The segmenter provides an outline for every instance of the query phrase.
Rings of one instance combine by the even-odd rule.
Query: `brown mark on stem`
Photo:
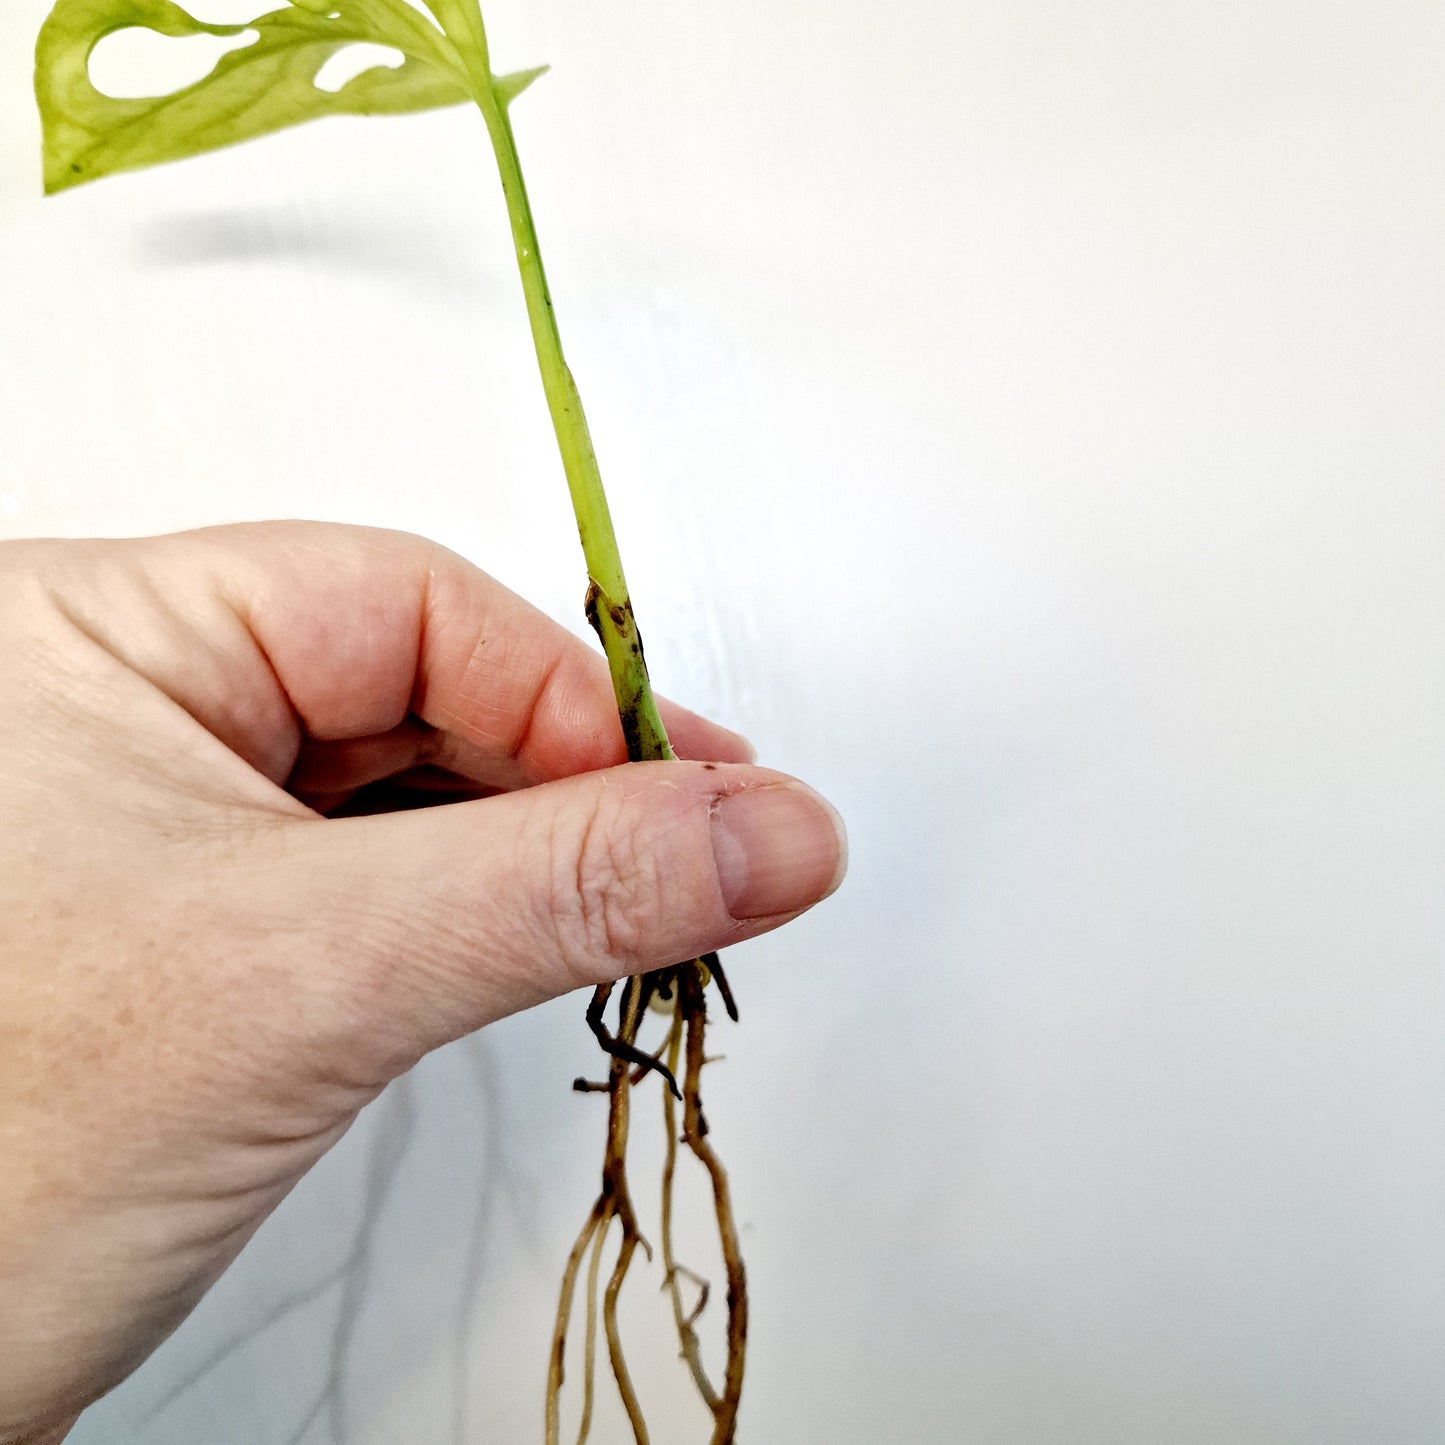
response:
[[[630,762],[668,756],[665,737],[655,738],[652,730],[644,726],[642,714],[646,684],[645,653],[630,598],[610,599],[593,579],[589,584],[583,605],[588,623],[596,633],[607,657],[617,695],[619,718]],[[633,659],[638,666],[627,666],[623,659]],[[651,708],[650,692],[646,700]],[[656,749],[660,740],[662,751]]]

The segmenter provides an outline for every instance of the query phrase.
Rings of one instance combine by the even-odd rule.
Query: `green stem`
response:
[[[481,15],[470,6],[475,58],[470,70],[473,93],[486,125],[504,191],[529,322],[544,389],[567,480],[589,575],[586,614],[601,640],[608,662],[629,756],[633,760],[674,758],[654,699],[609,508],[580,396],[563,351],[509,114],[505,81],[491,75]]]

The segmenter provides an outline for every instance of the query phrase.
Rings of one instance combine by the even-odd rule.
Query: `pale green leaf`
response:
[[[492,90],[500,105],[505,108],[535,81],[548,72],[550,65],[542,66],[492,77]]]
[[[110,174],[186,157],[326,115],[401,113],[447,106],[473,99],[465,66],[448,37],[403,0],[301,0],[242,25],[214,25],[199,21],[169,0],[58,0],[37,41],[35,87],[43,126],[45,190],[51,193]],[[108,34],[138,26],[172,36],[256,34],[253,43],[225,54],[203,80],[162,98],[119,99],[101,94],[89,80],[88,61],[93,48]],[[367,69],[333,93],[316,87],[315,76],[332,54],[355,42],[370,42],[400,49],[404,58],[400,67]]]

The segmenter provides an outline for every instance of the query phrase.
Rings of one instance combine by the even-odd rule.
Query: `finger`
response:
[[[396,729],[367,738],[329,740],[303,739],[286,784],[288,791],[315,808],[315,797],[334,798],[382,781],[422,772],[424,787],[428,776],[441,778],[437,785],[474,795],[509,790],[532,782],[515,759],[494,757],[465,740],[408,716]],[[713,761],[752,761],[751,748],[741,739],[678,707],[664,708],[664,717],[670,717],[675,749],[681,757]]]
[[[758,759],[756,750],[747,738],[663,697],[658,699],[660,713],[671,743],[679,758],[687,760],[738,763],[754,763]],[[606,662],[598,655],[588,653],[595,658],[593,666],[602,674],[606,673]],[[605,686],[614,711],[616,702],[611,693],[610,676],[606,676]]]
[[[303,961],[306,977],[295,996],[315,998],[327,1018],[308,1029],[312,1047],[328,1036],[339,1068],[362,1065],[387,1078],[430,1049],[505,1015],[577,987],[669,965],[774,929],[829,894],[841,879],[846,848],[837,814],[811,790],[785,775],[749,766],[676,762],[610,769],[476,802],[422,812],[292,825],[275,881],[282,890],[306,889],[312,908],[331,928],[323,962]],[[294,897],[276,910],[294,917]]]
[[[303,739],[287,780],[287,789],[304,799],[308,794],[327,794],[351,791],[413,768],[433,763],[444,745],[447,735],[410,715],[395,728],[368,737],[334,740]]]
[[[126,542],[56,544],[47,551],[47,583],[65,613],[81,630],[162,690],[273,782],[285,783],[306,740],[364,740],[399,730],[410,713],[473,751],[473,772],[494,769],[497,776],[475,780],[511,787],[621,762],[626,755],[604,662],[589,646],[459,557],[418,537],[359,528],[309,523],[267,523]],[[750,747],[738,736],[673,706],[662,710],[682,754],[727,761],[750,759]]]
[[[453,756],[428,758],[491,786],[517,786],[621,762],[626,754],[605,661],[588,645],[460,557],[430,542],[409,535],[307,524],[269,524],[266,569],[253,574],[249,591],[232,596],[311,739],[362,738],[400,725],[409,713],[454,740]],[[681,754],[717,760],[750,760],[752,748],[736,735],[674,705],[663,704],[664,724],[676,729]]]
[[[388,779],[414,773],[444,775],[473,792],[480,788],[497,792],[526,781],[518,776],[515,760],[495,760],[463,740],[409,716],[395,729],[367,738],[332,740],[304,739],[286,784],[289,790],[305,800],[308,794],[352,791]]]

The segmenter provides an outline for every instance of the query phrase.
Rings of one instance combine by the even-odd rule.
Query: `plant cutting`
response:
[[[204,23],[168,0],[59,0],[37,39],[36,94],[43,123],[45,188],[51,194],[123,171],[177,160],[330,114],[396,114],[471,103],[482,116],[499,172],[540,373],[578,525],[588,574],[585,611],[607,657],[628,757],[633,761],[674,758],[656,706],[599,468],[576,384],[565,360],[509,114],[510,107],[546,68],[495,75],[478,0],[425,0],[426,14],[403,0],[298,0],[240,25]],[[734,1020],[738,1014],[719,959],[711,954],[596,989],[586,1010],[587,1023],[609,1058],[605,1081],[576,1080],[575,1088],[608,1096],[608,1125],[599,1192],[566,1259],[548,1363],[545,1403],[546,1445],[560,1442],[564,1367],[579,1283],[586,1299],[578,1444],[587,1440],[594,1415],[599,1326],[622,1405],[638,1445],[649,1441],[644,1413],[628,1368],[618,1318],[619,1294],[639,1251],[652,1254],[638,1221],[626,1165],[633,1089],[651,1080],[661,1092],[666,1148],[660,1186],[660,1259],[682,1360],[711,1419],[711,1445],[734,1441],[743,1380],[748,1318],[747,1284],[726,1172],[711,1144],[701,1098],[709,1001],[715,998]],[[241,37],[249,42],[225,54],[205,78],[166,96],[125,99],[102,94],[89,77],[90,54],[105,36],[134,27],[173,37]],[[725,1275],[727,1320],[722,1368],[708,1373],[696,1326],[709,1298],[709,1285],[676,1259],[672,1216],[679,1143],[699,1162],[709,1182]],[[388,46],[402,57],[399,65],[367,68],[334,91],[318,85],[318,75],[333,56],[357,44]],[[660,1012],[664,1020],[661,1042],[644,1045],[644,1022]],[[604,1269],[610,1240],[616,1252]]]

